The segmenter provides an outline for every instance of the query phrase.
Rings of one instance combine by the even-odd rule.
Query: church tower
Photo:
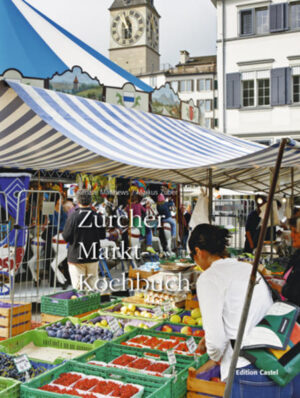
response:
[[[110,26],[110,47],[109,52],[111,60],[134,75],[154,72],[159,70],[160,61],[159,46],[159,20],[160,16],[154,6],[153,0],[115,0],[109,10],[111,19]]]

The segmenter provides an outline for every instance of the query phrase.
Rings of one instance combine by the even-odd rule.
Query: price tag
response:
[[[110,328],[113,334],[118,333],[120,330],[121,329],[119,324],[117,320],[114,318],[112,318],[112,319],[108,321],[109,325]]]
[[[168,360],[170,364],[171,365],[175,365],[177,362],[176,357],[174,351],[167,351],[168,359]]]
[[[168,313],[171,312],[172,308],[172,306],[171,302],[166,302],[168,303],[164,304],[164,312]]]
[[[195,352],[197,349],[197,344],[194,339],[193,337],[190,337],[186,342],[188,349],[191,354],[195,353]]]
[[[158,306],[154,308],[154,315],[157,317],[162,317],[163,313],[161,308],[162,307]]]
[[[21,373],[27,372],[31,367],[32,367],[30,362],[27,356],[25,354],[18,357],[14,358],[14,362],[16,366],[18,372]]]

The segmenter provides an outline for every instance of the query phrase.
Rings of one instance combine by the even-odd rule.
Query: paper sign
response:
[[[42,208],[42,214],[45,215],[52,215],[54,213],[55,209],[55,202],[49,202],[43,201]]]
[[[165,312],[169,313],[172,309],[172,305],[171,302],[167,302],[164,306],[164,312]]]
[[[192,354],[197,350],[197,344],[194,339],[193,337],[190,337],[186,342],[189,352]]]
[[[170,364],[171,365],[175,365],[177,361],[176,358],[174,351],[167,351],[168,359],[168,360]]]
[[[31,368],[31,364],[27,356],[25,355],[26,354],[22,355],[13,359],[16,366],[18,372],[21,373],[26,372]]]
[[[156,317],[161,317],[163,315],[162,310],[160,306],[154,308],[154,313]]]
[[[114,334],[118,332],[119,332],[120,328],[120,326],[118,322],[114,317],[113,319],[112,319],[108,321],[110,329],[111,329],[112,333],[114,333]]]

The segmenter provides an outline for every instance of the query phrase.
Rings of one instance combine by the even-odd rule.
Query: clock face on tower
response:
[[[156,50],[158,50],[159,44],[159,27],[158,18],[157,16],[153,14],[149,14],[147,18],[147,42],[150,46]]]
[[[121,12],[113,19],[111,27],[111,32],[113,40],[118,44],[122,46],[126,46],[131,45],[137,42],[141,37],[144,31],[145,27],[144,19],[142,15],[138,11],[132,10],[127,10]]]

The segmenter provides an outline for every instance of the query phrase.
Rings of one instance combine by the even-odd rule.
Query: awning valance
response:
[[[274,166],[279,144],[269,147],[212,131],[191,123],[93,100],[34,87],[7,80],[8,86],[2,85],[0,93],[0,108],[1,138],[0,157],[1,167],[28,169],[65,170],[73,172],[86,172],[126,177],[141,177],[154,180],[166,180],[183,183],[200,182],[204,183],[207,178],[207,168],[213,168],[214,184],[236,189],[265,188],[269,184],[268,168]],[[294,142],[290,141],[285,153],[283,164],[284,168],[299,166],[300,152]],[[245,182],[251,176],[251,183]],[[255,184],[256,179],[261,182]]]

